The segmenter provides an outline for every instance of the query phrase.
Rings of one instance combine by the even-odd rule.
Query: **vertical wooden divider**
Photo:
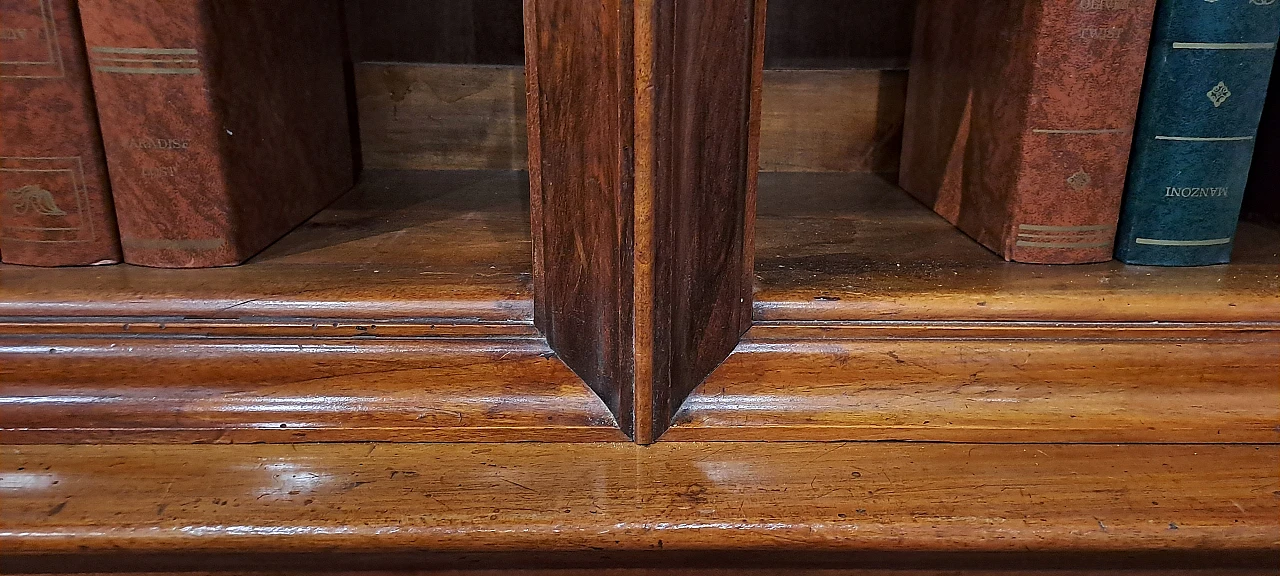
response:
[[[600,395],[628,434],[643,444],[657,440],[686,396],[730,353],[751,321],[752,260],[751,234],[754,211],[765,0],[525,0],[525,12],[531,190],[534,247],[535,321],[559,356]]]

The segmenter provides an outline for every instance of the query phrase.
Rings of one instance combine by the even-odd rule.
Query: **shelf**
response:
[[[504,553],[507,568],[534,560],[528,552],[556,553],[580,563],[622,552],[725,552],[718,562],[750,562],[734,554],[786,551],[798,555],[849,553],[881,554],[878,561],[907,565],[934,552],[953,570],[970,553],[985,567],[1006,557],[1041,554],[1058,560],[1038,567],[1086,566],[1111,560],[1164,563],[1166,568],[1193,568],[1189,555],[1217,567],[1261,562],[1272,568],[1280,535],[1277,463],[1280,446],[1130,446],[760,443],[672,444],[643,447],[628,444],[470,445],[5,446],[0,453],[5,492],[0,538],[8,572],[85,565],[116,570],[151,559],[150,569],[274,569],[330,568],[350,562],[363,569],[418,554],[418,566],[453,553],[473,566],[487,554]]]
[[[761,176],[757,217],[755,317],[760,321],[881,321],[1275,322],[1280,321],[1280,229],[1248,222],[1241,223],[1233,263],[1221,266],[1178,268],[1127,266],[1118,262],[1087,265],[1057,266],[1008,263],[976,243],[898,188],[877,175],[843,173],[766,173]]]
[[[269,318],[531,323],[532,316],[531,271],[532,258],[527,175],[516,171],[369,171],[356,188],[245,265],[221,269],[165,270],[122,265],[101,267],[48,269],[0,265],[0,317],[155,317],[172,319],[226,319]]]
[[[527,175],[514,171],[373,171],[355,189],[245,265],[223,269],[165,270],[127,266],[69,269],[0,266],[0,404],[7,406],[2,430],[6,442],[126,442],[540,441],[627,441],[606,406],[559,358],[532,324],[531,254]]]

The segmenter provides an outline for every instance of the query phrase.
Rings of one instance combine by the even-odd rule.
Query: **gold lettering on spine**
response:
[[[0,39],[6,43],[4,58],[0,63],[0,77],[7,78],[40,79],[56,79],[65,77],[65,69],[51,0],[27,0],[27,10],[5,11],[6,26],[0,33]]]
[[[1201,198],[1224,197],[1229,196],[1229,187],[1166,187],[1164,196],[1176,198]]]

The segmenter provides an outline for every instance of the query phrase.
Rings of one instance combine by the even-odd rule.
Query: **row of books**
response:
[[[266,247],[349,188],[353,178],[351,130],[344,66],[341,7],[336,0],[78,0],[0,0],[0,256],[5,262],[49,266],[120,262],[165,267],[236,265]],[[1280,28],[1278,0],[921,0],[907,98],[900,184],[972,237],[1009,260],[1037,263],[1084,263],[1118,258],[1134,264],[1193,265],[1228,261]]]
[[[909,82],[900,185],[983,245],[1013,261],[1064,264],[1119,260],[1132,264],[1182,266],[1229,262],[1280,31],[1280,3],[1276,0],[1010,0],[921,0]]]
[[[353,162],[340,2],[327,0],[0,0],[0,259],[9,263],[49,266],[127,263],[161,267],[205,267],[237,264],[254,255],[335,199],[353,184]]]

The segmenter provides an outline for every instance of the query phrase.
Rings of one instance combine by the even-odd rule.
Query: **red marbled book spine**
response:
[[[80,0],[80,4],[126,263],[149,266],[182,268],[236,265],[246,260],[310,217],[351,186],[353,173],[344,79],[340,11],[336,0]]]
[[[1059,264],[1107,261],[1111,258],[1156,0],[921,0],[908,95],[900,185],[966,233],[1010,261]]]
[[[7,263],[44,266],[108,264],[121,260],[114,213],[78,14],[73,0],[0,0],[0,259]]]

